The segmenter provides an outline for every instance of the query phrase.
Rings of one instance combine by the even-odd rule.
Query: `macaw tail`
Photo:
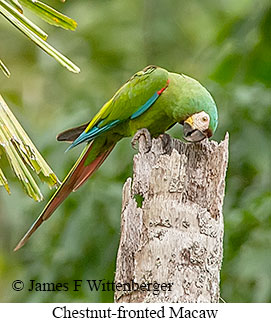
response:
[[[93,147],[94,142],[90,142],[85,148],[77,161],[60,186],[54,194],[40,215],[27,232],[14,249],[15,252],[22,247],[42,223],[50,217],[57,208],[68,196],[71,192],[76,190],[93,174],[96,169],[98,169],[114,147],[114,144],[106,150],[100,154],[98,156],[95,160],[88,164],[85,164],[87,158]]]

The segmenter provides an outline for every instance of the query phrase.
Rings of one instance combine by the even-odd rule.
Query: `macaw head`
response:
[[[198,142],[206,138],[210,138],[214,133],[217,127],[218,123],[218,116],[216,104],[211,95],[199,82],[195,80],[184,75],[182,75],[182,79],[180,101],[180,105],[185,112],[185,115],[181,122],[183,126],[184,139],[190,142]]]
[[[184,139],[190,142],[198,142],[206,138],[210,138],[213,134],[215,130],[216,126],[215,126],[211,123],[211,119],[210,115],[206,112],[205,111],[201,111],[190,116],[185,120],[183,125]]]

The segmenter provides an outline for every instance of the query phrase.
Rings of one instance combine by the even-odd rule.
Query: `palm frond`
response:
[[[77,26],[77,25],[76,21],[59,12],[53,8],[44,3],[40,1],[32,0],[20,0],[20,1],[23,5],[25,7],[29,9],[42,19],[48,23],[68,30],[75,30]]]
[[[37,174],[42,181],[48,184],[50,188],[57,186],[60,182],[59,181],[54,173],[42,157],[41,155],[8,107],[1,95],[0,96],[0,148],[5,154],[13,171],[21,182],[28,195],[37,201],[44,199],[39,188],[31,174],[31,171]],[[9,192],[8,182],[0,166],[0,185],[5,187],[8,192]]]
[[[30,9],[44,20],[51,24],[67,29],[74,30],[78,24],[74,20],[64,15],[45,4],[39,1],[29,0],[10,0],[10,4],[4,0],[0,0],[0,14],[38,46],[51,56],[70,71],[76,73],[80,73],[80,68],[65,56],[58,51],[46,41],[48,36],[44,31],[30,20],[23,14],[23,10],[21,4],[24,5]],[[0,68],[6,76],[10,75],[5,65],[0,60]]]
[[[0,13],[7,19],[16,27],[22,31],[24,31],[20,29],[20,26],[23,26],[25,30],[26,28],[30,31],[31,31],[44,40],[46,40],[48,36],[45,32],[16,9],[4,0],[0,0]]]
[[[9,0],[10,4],[11,2],[13,6],[21,13],[23,13],[23,9],[19,1],[20,0]]]
[[[1,168],[0,169],[0,186],[4,186],[4,187],[9,194],[10,194],[9,185],[8,187],[8,182]]]
[[[4,74],[5,76],[9,78],[10,76],[10,72],[1,59],[0,60],[0,68]]]

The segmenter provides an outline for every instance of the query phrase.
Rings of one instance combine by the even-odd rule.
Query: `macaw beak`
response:
[[[208,134],[203,133],[202,131],[194,127],[193,123],[193,119],[194,118],[190,117],[184,121],[183,129],[184,137],[185,140],[191,142],[198,142],[208,137]]]

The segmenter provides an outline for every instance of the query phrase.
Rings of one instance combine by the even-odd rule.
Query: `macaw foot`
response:
[[[138,130],[132,139],[131,144],[134,149],[137,149],[137,143],[139,143],[139,150],[145,153],[149,152],[151,148],[152,144],[152,140],[151,136],[149,132],[146,128],[141,128],[143,129]]]

